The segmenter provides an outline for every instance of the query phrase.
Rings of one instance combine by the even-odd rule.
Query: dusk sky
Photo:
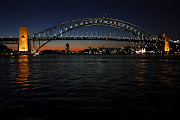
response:
[[[110,18],[114,18],[126,21],[136,25],[142,28],[155,35],[158,34],[168,33],[171,39],[180,39],[180,13],[179,15],[180,10],[178,0],[118,0],[92,0],[88,1],[84,0],[67,0],[63,1],[59,0],[16,0],[0,0],[0,37],[10,37],[17,38],[20,25],[21,26],[25,26],[28,28],[31,38],[33,33],[37,33],[46,29],[62,23],[63,22],[70,21],[75,19],[97,17],[103,17],[106,12],[106,17]],[[80,41],[77,41],[76,44],[80,43]],[[53,45],[50,41],[49,45]],[[63,46],[65,46],[63,42]]]

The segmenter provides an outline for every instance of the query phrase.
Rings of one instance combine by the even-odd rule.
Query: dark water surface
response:
[[[12,57],[8,56],[0,56],[0,113],[15,113],[19,118],[34,119],[44,119],[54,114],[60,114],[64,112],[70,112],[99,113],[97,112],[106,113],[110,112],[113,113],[119,113],[123,114],[130,113],[157,114],[166,115],[170,113],[176,113],[180,111],[180,56],[143,55],[67,55],[55,55],[50,55],[32,56],[24,55]]]

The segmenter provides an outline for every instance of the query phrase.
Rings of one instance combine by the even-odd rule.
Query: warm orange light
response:
[[[65,50],[65,47],[61,47],[55,46],[51,45],[53,46],[45,46],[40,49],[40,51],[47,50],[59,50],[60,51]],[[70,51],[81,51],[88,48],[88,46],[72,46],[68,49],[70,49]]]
[[[164,51],[169,52],[170,51],[169,40],[169,36],[166,32],[164,35],[163,33],[163,38],[165,39],[164,50]]]
[[[18,50],[21,51],[28,51],[29,49],[29,44],[28,39],[29,33],[26,27],[20,27],[19,34],[19,46]]]
[[[27,90],[27,87],[30,86],[30,81],[28,80],[30,73],[29,69],[30,70],[28,63],[28,59],[30,59],[28,57],[30,56],[24,55],[23,56],[19,56],[18,62],[19,62],[18,71],[18,75],[17,79],[16,77],[17,81],[16,83],[23,87],[22,90]]]

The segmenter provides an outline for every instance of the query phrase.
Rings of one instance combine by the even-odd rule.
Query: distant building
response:
[[[91,46],[87,48],[89,49],[90,50],[91,50]]]
[[[69,54],[70,50],[69,49],[69,44],[67,42],[66,47],[66,54]]]
[[[178,40],[171,43],[171,48],[170,48],[172,52],[176,53],[180,53],[180,41]]]
[[[135,50],[136,54],[145,54],[146,53],[146,49],[144,47],[142,48],[138,48],[138,50],[136,52]]]
[[[88,54],[89,54],[90,49],[89,51],[89,49],[85,49],[83,52],[83,53]]]

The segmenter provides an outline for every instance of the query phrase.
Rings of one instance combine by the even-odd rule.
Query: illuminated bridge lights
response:
[[[36,41],[36,38],[44,38],[45,41],[46,39],[48,44],[49,40],[56,40],[71,38],[69,39],[74,39],[73,36],[77,39],[80,39],[74,36],[81,36],[84,40],[84,38],[97,39],[111,38],[120,39],[137,39],[137,38],[141,40],[146,39],[150,39],[154,38],[154,36],[148,32],[141,28],[137,26],[127,22],[121,20],[110,18],[83,18],[85,19],[80,19],[71,21],[69,22],[63,23],[40,32],[33,35],[33,36]],[[41,48],[42,46],[40,46],[37,50]],[[90,37],[93,36],[95,37]],[[42,45],[44,46],[45,44]]]
[[[37,51],[43,46],[45,45],[52,40],[69,40],[67,39],[74,40],[113,40],[122,41],[120,40],[126,41],[151,40],[155,37],[153,35],[141,28],[137,26],[127,22],[121,20],[110,18],[83,18],[85,19],[80,19],[74,20],[57,25],[40,32],[33,34],[33,38],[28,38],[29,40],[33,40],[33,47],[35,43],[34,41],[39,41],[39,47],[35,50]],[[43,41],[43,44],[40,44],[40,41]]]

